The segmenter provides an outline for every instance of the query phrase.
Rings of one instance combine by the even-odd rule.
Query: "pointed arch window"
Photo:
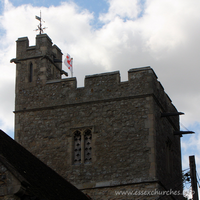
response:
[[[75,131],[74,136],[74,164],[80,164],[81,162],[81,132],[79,131]]]
[[[91,130],[89,129],[87,129],[84,134],[84,144],[85,142],[84,147],[85,147],[84,152],[84,162],[87,164],[91,163],[92,158],[91,155],[92,148],[91,144],[92,138]]]
[[[30,63],[29,68],[29,82],[32,82],[33,78],[33,65],[34,64]]]
[[[74,160],[73,164],[77,165],[82,163],[87,164],[93,163],[92,162],[92,128],[81,128],[77,130],[73,133],[74,141]]]

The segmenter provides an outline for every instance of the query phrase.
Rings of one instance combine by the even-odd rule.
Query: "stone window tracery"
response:
[[[73,133],[74,141],[74,160],[73,164],[77,165],[82,163],[86,164],[90,164],[92,161],[92,128],[82,128],[77,130]]]
[[[74,136],[74,164],[80,164],[81,162],[81,132],[79,131],[75,131]]]
[[[84,152],[84,162],[87,163],[91,163],[92,158],[91,155],[92,148],[91,145],[92,137],[91,130],[87,129],[85,132],[84,137],[84,144],[85,142],[84,147],[85,147]]]

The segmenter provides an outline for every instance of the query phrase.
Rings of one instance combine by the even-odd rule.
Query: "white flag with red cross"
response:
[[[67,56],[65,58],[64,63],[70,71],[72,76],[73,76],[72,73],[73,73],[73,69],[71,68],[73,68],[72,63],[73,57],[72,59],[68,53]]]

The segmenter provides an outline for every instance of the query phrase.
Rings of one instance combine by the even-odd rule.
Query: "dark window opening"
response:
[[[81,132],[79,131],[75,131],[74,136],[74,164],[80,164],[81,162]]]
[[[84,164],[88,164],[92,163],[92,129],[90,128],[85,128],[77,130],[73,133],[74,140],[73,145],[74,145],[73,150],[73,164],[75,165]]]
[[[33,65],[34,64],[30,63],[29,70],[29,82],[32,82],[33,76]]]
[[[85,164],[91,163],[92,162],[92,158],[91,154],[92,148],[91,144],[92,138],[91,130],[87,129],[85,132],[84,137],[84,149],[85,147],[84,152],[84,160]]]

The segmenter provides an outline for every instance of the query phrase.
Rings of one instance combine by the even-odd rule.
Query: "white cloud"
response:
[[[5,1],[5,8],[0,20],[1,27],[5,32],[0,39],[1,44],[0,51],[0,120],[8,127],[13,127],[13,123],[14,87],[15,65],[9,63],[10,59],[15,57],[15,41],[20,37],[28,36],[30,41],[30,45],[34,45],[36,32],[32,31],[37,27],[38,21],[34,18],[41,11],[45,21],[44,26],[49,27],[46,31],[54,43],[65,53],[69,53],[74,59],[74,74],[78,80],[78,86],[83,85],[83,80],[85,75],[102,72],[120,70],[122,80],[127,80],[127,71],[131,68],[145,66],[150,66],[154,69],[165,89],[173,101],[178,110],[185,112],[185,116],[181,117],[181,121],[188,126],[195,121],[200,122],[199,117],[200,108],[197,103],[200,101],[199,88],[200,83],[199,74],[200,69],[198,65],[200,60],[199,54],[200,50],[200,29],[199,25],[200,15],[198,10],[200,2],[197,0],[178,0],[174,1],[170,0],[147,0],[141,16],[141,6],[139,1],[134,0],[109,0],[110,6],[108,12],[101,15],[99,19],[105,24],[97,30],[91,26],[91,20],[93,20],[93,14],[86,10],[82,10],[74,3],[69,3],[63,2],[60,6],[45,8],[34,7],[29,4],[15,7],[6,0]]]
[[[101,14],[100,19],[100,20],[104,22],[108,22],[114,20],[118,15],[121,18],[125,18],[134,19],[138,16],[140,11],[140,7],[138,1],[139,0],[122,0],[124,1],[118,0],[108,0],[108,1],[110,5],[108,13]]]

